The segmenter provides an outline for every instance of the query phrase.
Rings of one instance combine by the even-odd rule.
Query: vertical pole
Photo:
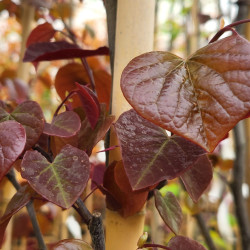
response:
[[[120,88],[120,79],[122,71],[131,59],[143,53],[148,52],[153,50],[155,4],[155,0],[117,0],[117,7],[116,26],[114,60],[113,88],[112,95],[112,114],[116,116],[116,120],[124,111],[130,110],[130,106],[124,98]],[[137,242],[140,236],[143,232],[144,220],[145,216],[143,211],[127,218],[123,218],[116,212],[108,210],[106,212],[106,250],[135,250],[137,247]],[[121,159],[120,150],[114,150],[110,152],[109,161],[110,162]],[[110,145],[117,145],[117,137],[112,129],[110,137]]]

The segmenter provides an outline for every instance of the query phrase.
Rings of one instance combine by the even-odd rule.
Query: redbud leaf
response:
[[[213,176],[213,172],[211,163],[208,158],[207,155],[202,155],[202,156],[198,158],[198,159],[192,167],[187,170],[187,171],[180,175],[180,177],[182,180],[189,195],[194,202],[197,202],[203,193],[207,188],[211,181]]]
[[[53,246],[49,246],[49,250],[93,250],[93,248],[87,243],[79,239],[64,239],[66,240],[62,240],[54,244],[51,245]]]
[[[89,178],[89,173],[90,169],[88,156],[85,152],[69,145],[67,145],[62,148],[61,152],[57,155],[52,163],[48,162],[46,158],[36,151],[27,151],[23,158],[21,169],[21,174],[23,178],[27,179],[32,188],[38,193],[46,199],[64,208],[70,208],[72,205],[81,194],[85,187]]]
[[[86,86],[75,83],[77,88],[77,92],[83,107],[85,111],[87,117],[92,128],[93,129],[94,129],[99,118],[100,114],[100,105],[98,100],[93,91],[91,90],[87,87]]]
[[[172,238],[171,239],[168,243],[168,247],[172,250],[206,250],[206,248],[201,245],[201,244],[196,241],[186,237],[182,236],[176,236]]]
[[[168,191],[164,197],[163,197],[160,192],[160,191],[156,189],[154,190],[155,204],[157,209],[161,217],[165,223],[174,234],[178,234],[179,231],[181,226],[183,216],[182,214],[182,210],[178,201],[173,193],[169,192]]]
[[[0,122],[8,120],[14,120],[20,123],[25,128],[26,134],[26,143],[25,150],[29,149],[30,148],[37,142],[43,131],[44,125],[44,118],[43,113],[39,104],[33,101],[25,101],[16,107],[16,109],[11,113],[6,112],[4,109],[0,108]]]
[[[121,81],[121,87],[124,95],[127,100],[141,116],[158,125],[176,134],[184,137],[194,142],[202,147],[209,152],[212,152],[217,145],[234,126],[249,113],[250,109],[250,43],[245,39],[234,32],[234,34],[210,44],[198,50],[186,60],[167,52],[154,52],[146,53],[135,58],[127,65],[122,74]]]
[[[46,123],[45,124],[43,133],[49,135],[63,137],[70,137],[75,135],[79,132],[81,125],[81,121],[79,117],[75,112],[71,111],[68,111],[61,113],[55,117],[53,119],[51,123],[52,124]]]
[[[96,125],[94,129],[93,130],[91,126],[88,119],[84,116],[82,116],[82,122],[80,131],[78,137],[78,147],[81,149],[86,151],[88,155],[90,155],[94,146],[101,140],[102,140],[109,129],[111,125],[115,118],[114,116],[110,115],[107,114],[106,110],[106,106],[103,104],[100,105],[101,109],[99,118]]]
[[[25,130],[21,124],[14,121],[7,121],[0,123],[0,181],[8,172],[14,163],[23,151],[25,146],[26,141],[26,137]]]
[[[28,38],[26,43],[26,47],[30,46],[32,44],[39,42],[48,42],[53,37],[56,32],[51,24],[47,22],[44,23],[39,25],[34,28],[31,32]]]
[[[123,113],[115,124],[115,129],[120,143],[125,170],[133,189],[140,189],[151,186],[163,180],[175,178],[194,164],[201,154],[202,155],[206,153],[204,149],[193,143],[181,137],[175,135],[171,137],[167,135],[165,130],[159,127],[138,115],[134,110],[130,110]]]
[[[31,44],[26,50],[25,53],[23,60],[25,62],[35,62],[46,61],[57,60],[66,59],[79,58],[100,55],[108,55],[109,51],[107,47],[101,47],[95,50],[85,50],[74,44],[66,42],[67,41],[59,41],[55,42],[40,42]]]

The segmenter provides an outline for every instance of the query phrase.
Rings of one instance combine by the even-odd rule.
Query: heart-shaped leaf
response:
[[[75,112],[71,111],[67,111],[62,113],[53,118],[51,124],[45,123],[44,129],[43,133],[49,135],[63,137],[70,137],[76,135],[80,129],[81,125],[81,121],[79,117]]]
[[[213,176],[213,173],[211,163],[208,158],[207,155],[202,155],[202,156],[198,158],[194,165],[180,176],[185,186],[187,191],[194,202],[197,202],[203,193],[207,188],[211,181]]]
[[[69,208],[82,193],[88,181],[90,168],[87,154],[83,151],[68,145],[66,145],[56,157],[52,163],[48,162],[46,158],[36,151],[27,151],[24,156],[22,163],[21,172],[23,178],[27,179],[31,186],[41,195],[48,200],[64,208]]]
[[[182,236],[176,236],[172,238],[171,239],[168,243],[168,247],[172,250],[206,250],[206,248],[204,247],[199,243],[198,242],[186,237]]]
[[[194,164],[199,157],[201,155],[205,154],[205,150],[193,143],[181,137],[175,135],[171,137],[168,137],[165,130],[159,127],[138,115],[134,110],[131,110],[123,113],[115,124],[115,128],[121,147],[123,161],[126,172],[133,189],[135,190],[151,186],[163,180],[175,178]]]
[[[22,125],[14,121],[7,121],[0,123],[0,182],[7,173],[11,167],[23,151],[25,146],[26,141],[26,137],[25,130]]]
[[[57,42],[41,42],[32,44],[26,49],[25,54],[23,60],[25,62],[35,62],[46,61],[57,60],[66,59],[79,58],[100,55],[108,55],[110,50],[106,47],[101,47],[95,50],[85,50],[74,44],[66,42],[67,41],[59,41]]]
[[[53,37],[56,32],[51,24],[47,22],[44,23],[39,25],[31,31],[31,32],[28,38],[26,43],[26,47],[27,47],[32,44],[39,42],[48,42]]]
[[[137,57],[130,62],[123,71],[121,79],[121,86],[124,96],[139,114],[150,121],[178,135],[180,135],[196,143],[201,146],[209,152],[213,151],[216,146],[235,125],[249,113],[250,107],[250,83],[249,79],[250,71],[250,43],[236,33],[230,36],[210,44],[201,49],[185,60],[167,52],[150,52]]]
[[[93,250],[93,248],[87,243],[81,240],[77,239],[65,239],[60,241],[55,244],[52,244],[52,246],[49,246],[49,250]]]
[[[24,185],[17,191],[8,204],[4,214],[0,219],[0,249],[1,247],[3,242],[4,236],[5,231],[8,224],[13,215],[15,214],[25,206],[26,206],[35,193],[35,191],[30,188],[29,185]]]
[[[11,113],[6,112],[4,109],[0,108],[0,122],[10,120],[14,120],[22,124],[25,129],[26,133],[26,143],[25,150],[26,150],[32,147],[37,141],[41,135],[43,131],[44,125],[44,118],[43,113],[39,104],[33,101],[26,101],[18,105],[16,109]]]
[[[163,197],[160,192],[159,190],[155,189],[154,192],[155,201],[155,205],[159,213],[163,220],[169,228],[173,233],[178,234],[179,231],[181,226],[183,216],[182,214],[182,210],[180,206],[178,201],[173,193],[169,192],[168,191],[164,197]]]

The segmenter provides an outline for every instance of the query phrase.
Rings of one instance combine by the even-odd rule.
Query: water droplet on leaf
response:
[[[73,156],[73,161],[77,161],[78,159],[78,157],[77,156]]]
[[[24,166],[23,168],[22,166],[21,169],[24,173],[25,170]]]

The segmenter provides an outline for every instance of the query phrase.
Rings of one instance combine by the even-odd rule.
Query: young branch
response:
[[[43,238],[38,222],[36,216],[33,204],[33,201],[30,201],[26,206],[29,216],[31,220],[34,231],[36,237],[38,242],[38,246],[39,250],[45,250],[47,249],[45,244]],[[16,179],[14,170],[12,168],[6,176],[15,188],[17,190],[19,190],[21,186],[20,185]]]
[[[94,248],[94,250],[105,250],[105,240],[103,227],[101,215],[99,212],[95,212],[94,211],[93,216],[86,207],[83,201],[82,201],[79,197],[73,206],[82,218],[85,224],[89,225],[88,226],[92,241]]]
[[[227,31],[233,31],[233,29],[232,28],[238,25],[243,24],[249,22],[250,22],[250,19],[245,19],[243,20],[237,21],[224,27],[225,28],[220,29],[210,41],[209,43],[212,43],[218,40],[220,36],[224,34]]]
[[[205,223],[201,213],[197,213],[199,214],[194,215],[199,226],[203,236],[208,246],[209,250],[216,250],[216,248],[213,241],[211,237],[208,229]]]

